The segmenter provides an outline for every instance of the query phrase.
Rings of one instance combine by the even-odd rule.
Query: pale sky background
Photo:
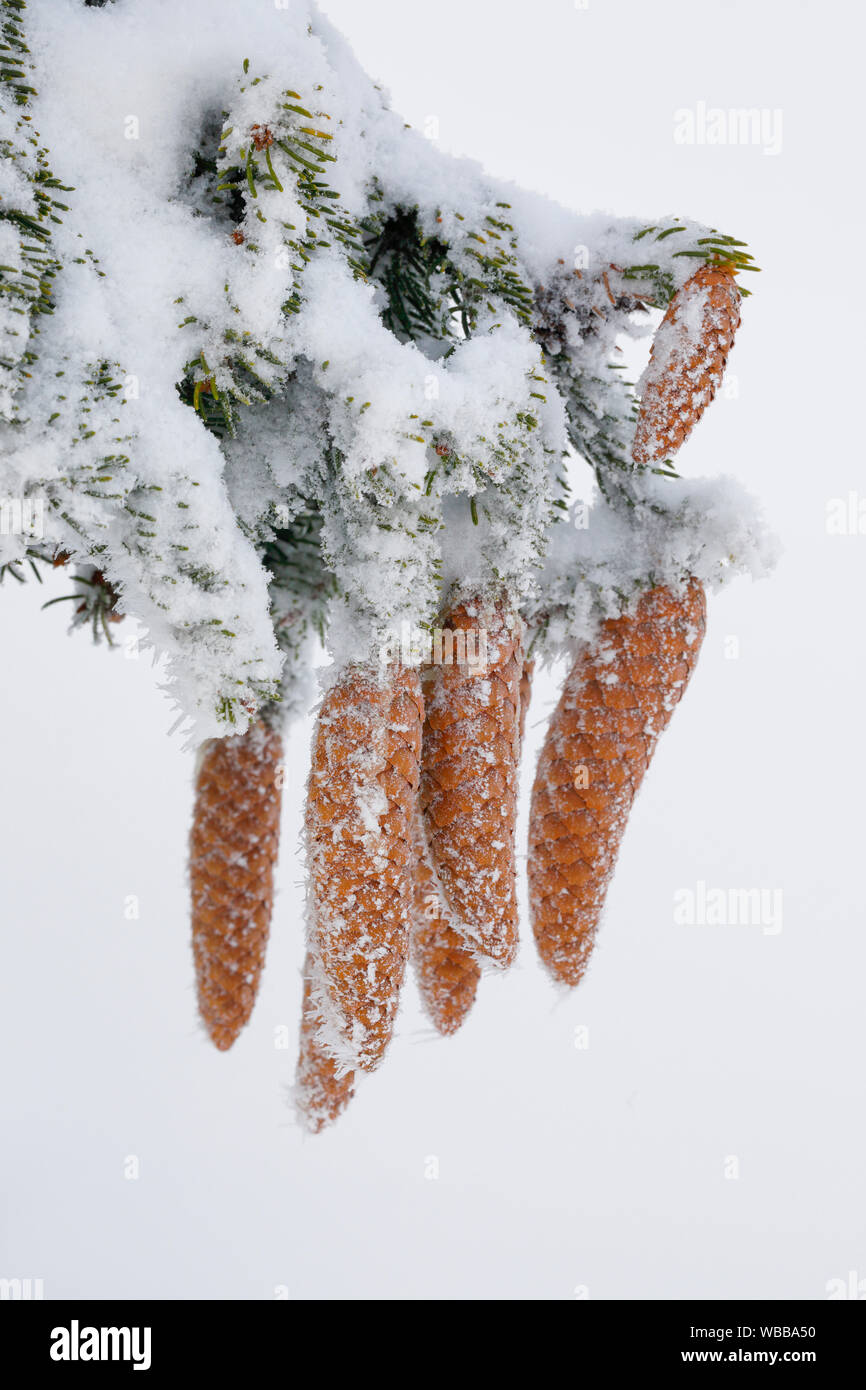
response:
[[[229,1055],[211,1049],[196,1023],[185,877],[193,757],[166,735],[173,716],[148,661],[92,648],[83,632],[67,638],[65,606],[38,612],[69,580],[0,590],[4,959],[0,990],[4,1065],[0,1082],[0,1277],[43,1278],[46,1297],[272,1298],[280,1285],[293,1298],[539,1298],[824,1297],[828,1280],[866,1275],[863,995],[866,972],[863,830],[864,535],[827,535],[827,502],[866,486],[854,384],[862,373],[862,334],[851,332],[864,213],[861,174],[863,18],[855,5],[767,0],[591,0],[587,9],[566,0],[447,0],[414,8],[401,0],[327,0],[323,6],[413,125],[437,118],[441,145],[576,207],[655,216],[682,211],[748,240],[762,267],[730,364],[735,387],[716,402],[679,458],[684,473],[734,473],[761,497],[786,550],[776,576],[755,586],[742,579],[711,603],[706,644],[692,684],[661,745],[630,822],[592,970],[577,992],[560,996],[541,972],[528,929],[514,970],[484,981],[474,1012],[455,1040],[435,1039],[408,984],[392,1052],[333,1131],[305,1138],[287,1105],[300,1003],[302,867],[297,853],[310,726],[293,731],[273,936],[255,1019]],[[782,111],[782,150],[676,145],[674,111],[701,103]],[[674,892],[697,885],[783,891],[783,928],[675,926]],[[525,789],[557,687],[539,679],[530,716]],[[123,915],[129,894],[141,904],[137,921]],[[139,1179],[124,1178],[129,1155],[139,1159]],[[726,638],[738,638],[739,659],[726,658]],[[274,1046],[285,1025],[291,1049]]]

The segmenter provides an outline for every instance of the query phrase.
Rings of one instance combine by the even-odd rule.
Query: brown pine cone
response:
[[[190,844],[190,870],[193,946],[200,1014],[214,1043],[221,1050],[229,1049],[252,1013],[265,956],[272,908],[274,870],[278,856],[281,795],[278,773],[282,756],[282,740],[261,721],[243,735],[213,740],[204,746],[196,781],[196,797]]]
[[[650,362],[639,386],[641,401],[633,448],[633,459],[640,464],[654,464],[675,453],[688,437],[719,386],[740,320],[741,293],[732,273],[727,269],[707,265],[698,270],[675,295],[655,335]]]
[[[682,595],[660,586],[643,594],[633,615],[605,622],[595,644],[578,658],[567,680],[540,757],[531,801],[528,870],[533,928],[540,956],[554,977],[575,986],[585,972],[631,806],[661,735],[691,676],[705,631],[705,596],[701,584],[693,578]]]
[[[418,672],[397,665],[379,669],[350,667],[324,697],[315,733],[306,818],[313,904],[313,946],[321,964],[336,1029],[357,1066],[369,1071],[379,1065],[391,1035],[408,952],[408,927],[412,888],[411,834],[418,785],[423,705]]]
[[[347,1106],[354,1095],[355,1073],[348,1071],[343,1073],[321,1041],[322,1015],[315,1003],[313,977],[313,956],[308,952],[304,967],[304,984],[299,1054],[295,1093],[296,1105],[307,1129],[316,1134],[335,1121]]]
[[[473,1005],[481,972],[478,963],[453,924],[433,867],[425,839],[422,819],[419,813],[414,826],[415,872],[411,951],[416,978],[425,1010],[437,1030],[444,1035],[451,1035],[459,1029]]]
[[[515,830],[519,752],[519,719],[523,623],[511,606],[478,600],[457,606],[446,620],[445,629],[477,634],[478,642],[486,639],[487,665],[444,663],[435,667],[425,691],[427,702],[422,761],[422,800],[427,838],[441,886],[467,940],[499,966],[508,966],[516,954],[518,921],[515,881]]]

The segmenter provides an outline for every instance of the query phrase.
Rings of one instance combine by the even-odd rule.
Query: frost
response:
[[[7,66],[0,88],[0,490],[5,497],[45,500],[45,538],[0,534],[0,565],[66,552],[77,565],[97,568],[168,660],[169,691],[198,739],[243,731],[259,709],[294,714],[309,706],[310,651],[327,635],[336,674],[348,660],[368,661],[400,626],[427,628],[450,601],[509,592],[550,652],[572,643],[639,586],[692,573],[715,585],[740,568],[757,574],[771,559],[759,518],[735,487],[660,479],[631,467],[635,396],[617,371],[618,339],[646,334],[649,306],[664,307],[706,256],[748,259],[736,244],[695,223],[582,216],[485,174],[473,161],[449,157],[404,124],[313,4],[237,6],[236,0],[186,0],[183,27],[196,41],[178,44],[175,0],[130,0],[99,8],[71,0],[0,1]],[[594,467],[601,491],[587,533],[557,522],[569,507],[563,462],[573,448]]]

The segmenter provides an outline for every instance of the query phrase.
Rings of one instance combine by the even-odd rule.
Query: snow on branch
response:
[[[244,730],[259,709],[300,710],[311,641],[328,636],[337,664],[371,659],[396,624],[428,625],[459,595],[509,593],[548,652],[583,639],[590,624],[655,577],[687,570],[719,583],[738,568],[756,571],[769,551],[751,505],[728,489],[661,478],[631,461],[637,397],[617,373],[617,339],[646,334],[652,309],[664,309],[701,264],[739,273],[755,268],[742,242],[690,221],[583,216],[489,177],[473,161],[452,159],[403,123],[327,21],[306,1],[238,8],[234,0],[186,0],[183,23],[194,42],[177,44],[177,7],[168,0],[130,0],[104,7],[63,0],[0,0],[0,289],[0,473],[3,496],[42,499],[46,527],[36,557],[62,552],[103,575],[123,612],[135,613],[168,661],[170,691],[200,738]],[[593,467],[598,487],[592,529],[569,527],[568,458],[577,453]],[[0,566],[34,557],[32,536],[0,535]]]

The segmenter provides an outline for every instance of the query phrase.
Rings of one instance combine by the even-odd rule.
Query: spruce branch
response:
[[[98,644],[103,638],[110,647],[114,645],[109,625],[121,622],[124,616],[118,607],[120,597],[118,592],[101,571],[92,566],[83,566],[77,569],[72,581],[77,587],[74,593],[53,598],[42,605],[43,609],[65,602],[73,602],[75,606],[70,627],[75,628],[87,625],[91,627],[94,642]]]
[[[0,228],[8,228],[12,238],[3,237],[3,262],[0,266],[0,304],[6,310],[0,336],[0,418],[9,421],[19,419],[18,392],[31,375],[38,356],[33,341],[39,334],[39,319],[55,310],[55,279],[61,267],[52,245],[52,224],[58,224],[69,207],[54,195],[71,190],[52,173],[47,149],[41,144],[28,109],[35,94],[33,66],[23,27],[24,0],[0,0],[0,155],[15,191],[0,200]]]
[[[291,272],[281,310],[285,326],[265,342],[244,326],[230,283],[226,285],[227,308],[239,323],[222,331],[221,339],[191,357],[178,388],[181,398],[201,415],[206,425],[220,436],[235,436],[242,408],[266,403],[283,390],[293,362],[284,321],[300,312],[303,303],[302,278],[304,269],[318,253],[336,244],[357,279],[366,279],[368,264],[360,226],[339,207],[340,195],[328,182],[328,166],[336,160],[331,116],[305,102],[300,93],[261,76],[239,83],[236,109],[225,114],[215,154],[200,149],[194,162],[193,179],[209,181],[208,200],[216,208],[229,212],[235,224],[231,234],[239,255],[260,260],[269,255]],[[181,325],[195,324],[207,334],[208,327],[191,316]],[[247,112],[254,109],[260,114],[254,122],[247,120]],[[244,78],[249,77],[249,64],[244,62]]]

